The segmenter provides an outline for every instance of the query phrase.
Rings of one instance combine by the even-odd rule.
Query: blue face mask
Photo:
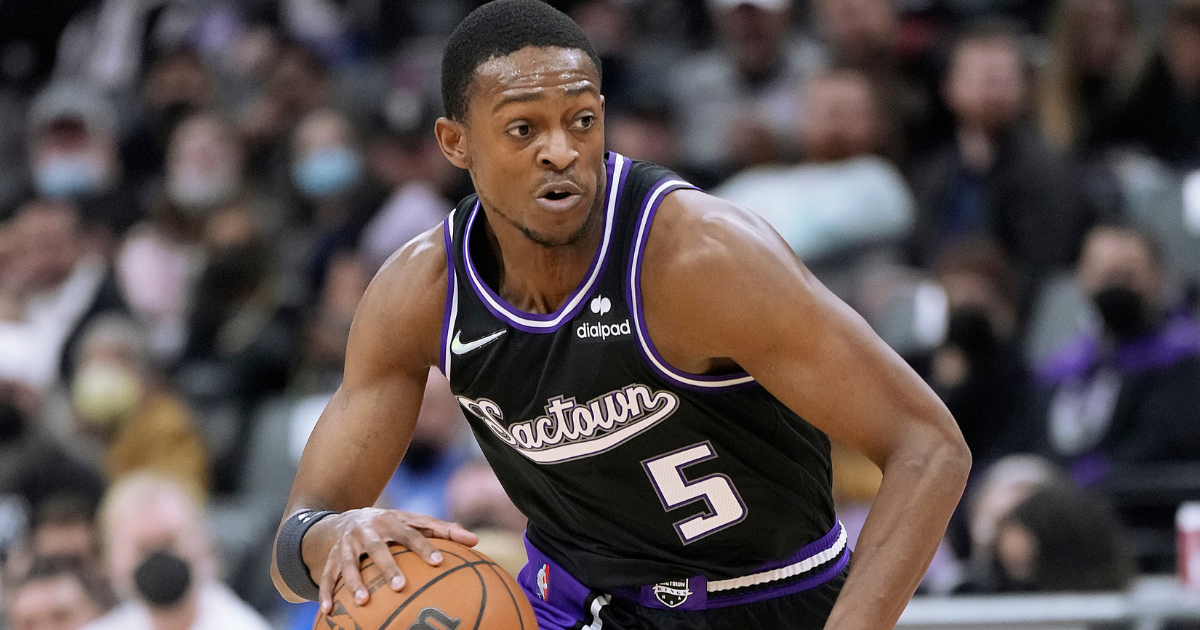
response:
[[[362,162],[358,154],[347,148],[339,147],[320,150],[299,161],[293,168],[293,179],[299,190],[308,197],[325,197],[343,192],[359,179],[362,171]]]
[[[50,157],[36,167],[34,175],[36,189],[41,195],[52,198],[73,197],[98,192],[103,184],[103,167],[98,160],[86,154],[64,154]]]

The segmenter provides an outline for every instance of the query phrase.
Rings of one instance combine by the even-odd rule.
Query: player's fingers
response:
[[[417,554],[426,562],[431,565],[438,565],[443,560],[443,556],[422,533],[411,527],[406,526],[396,533],[395,540]]]
[[[405,579],[384,539],[373,532],[364,533],[364,541],[363,545],[367,553],[376,566],[385,577],[392,589],[398,591],[404,587]]]
[[[325,568],[320,578],[319,589],[319,599],[321,611],[327,614],[331,612],[332,608],[332,599],[337,579],[340,573],[339,568],[340,564],[336,559],[336,547],[326,564]]]
[[[427,537],[451,540],[472,546],[478,542],[477,536],[467,530],[457,523],[451,523],[425,515],[414,515],[410,514],[406,520],[410,527],[418,530]]]
[[[423,526],[418,528],[426,537],[439,538],[449,540],[469,546],[473,546],[478,543],[478,537],[460,524],[448,522],[430,518]]]
[[[342,577],[349,592],[354,593],[355,603],[359,606],[364,605],[369,599],[369,595],[368,591],[364,585],[359,570],[359,554],[348,550],[342,555],[341,569]]]
[[[447,538],[456,542],[470,547],[478,544],[479,540],[478,536],[458,523],[451,523],[447,533]]]

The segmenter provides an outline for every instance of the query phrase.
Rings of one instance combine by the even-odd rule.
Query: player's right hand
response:
[[[369,599],[369,591],[364,585],[359,569],[361,555],[367,554],[397,592],[404,587],[405,579],[388,547],[388,543],[397,543],[417,553],[425,562],[435,566],[442,562],[442,556],[426,538],[442,538],[469,546],[477,545],[478,537],[457,523],[450,523],[419,514],[374,508],[362,508],[330,516],[325,519],[332,522],[335,540],[319,579],[320,607],[325,614],[331,612],[334,589],[339,577],[344,579],[346,588],[355,593],[355,603],[362,607]]]

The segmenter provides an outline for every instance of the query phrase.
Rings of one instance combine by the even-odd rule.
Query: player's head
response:
[[[601,205],[604,178],[603,99],[600,93],[600,57],[579,26],[567,16],[538,0],[497,0],[475,10],[460,23],[447,41],[442,66],[442,91],[447,117],[438,120],[437,133],[443,152],[454,165],[469,170],[484,207],[543,246],[557,246],[575,243],[587,230]]]

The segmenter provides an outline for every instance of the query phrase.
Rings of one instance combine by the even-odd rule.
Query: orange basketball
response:
[[[332,612],[318,614],[313,630],[536,630],[537,626],[531,606],[513,577],[482,553],[454,542],[440,539],[429,539],[442,552],[443,560],[439,566],[428,565],[416,554],[398,545],[392,545],[391,550],[406,581],[402,591],[394,591],[370,558],[364,560],[361,571],[364,583],[370,594],[369,602],[360,608],[354,601],[354,593],[346,588],[342,579],[336,583]]]

